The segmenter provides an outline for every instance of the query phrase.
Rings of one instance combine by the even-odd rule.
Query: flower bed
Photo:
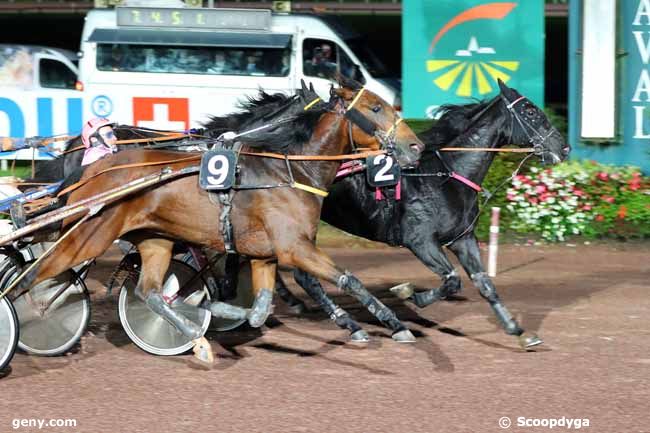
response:
[[[518,232],[537,233],[548,241],[562,241],[571,235],[584,235],[588,237],[606,237],[629,238],[650,236],[650,178],[642,176],[637,168],[605,166],[591,161],[573,161],[550,169],[531,168],[529,173],[516,176],[506,194],[506,208],[510,215],[510,227]]]

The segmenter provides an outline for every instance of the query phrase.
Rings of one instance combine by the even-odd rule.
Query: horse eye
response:
[[[378,105],[372,108],[372,111],[375,113],[379,113],[377,112],[381,111],[381,109],[382,107]]]

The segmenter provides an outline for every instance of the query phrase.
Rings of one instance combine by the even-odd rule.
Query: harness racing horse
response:
[[[383,323],[390,328],[396,341],[413,341],[414,337],[389,309],[367,291],[355,276],[337,267],[331,259],[314,245],[323,197],[291,186],[301,184],[314,189],[328,190],[335,176],[339,161],[295,161],[286,156],[280,159],[245,154],[246,149],[257,148],[272,152],[282,151],[286,155],[315,155],[320,157],[344,154],[352,150],[352,140],[360,147],[376,150],[386,147],[402,166],[416,163],[423,146],[415,134],[399,118],[392,107],[370,92],[360,87],[334,89],[330,102],[323,108],[303,111],[292,120],[248,139],[242,136],[243,149],[239,159],[239,182],[232,193],[230,216],[235,250],[251,259],[253,289],[256,299],[252,309],[246,313],[250,324],[259,328],[270,314],[277,265],[299,269],[331,282],[358,299]],[[149,308],[171,323],[181,333],[196,342],[195,352],[201,361],[212,362],[212,351],[197,325],[169,306],[161,293],[161,285],[171,257],[174,240],[226,252],[226,242],[220,218],[225,206],[199,187],[194,176],[172,180],[108,205],[100,212],[76,223],[50,254],[19,283],[17,290],[21,292],[86,260],[101,255],[116,238],[124,238],[137,246],[142,258],[139,294]],[[154,150],[128,149],[100,160],[83,171],[81,185],[68,196],[68,205],[136,179],[159,172],[162,165],[176,171],[192,165],[187,153]],[[204,305],[215,315],[231,313],[220,301]],[[64,229],[70,228],[75,221],[68,219],[63,222]],[[129,170],[104,170],[129,165]]]
[[[543,342],[535,335],[526,333],[514,319],[498,296],[495,286],[485,271],[474,230],[479,214],[478,191],[469,185],[481,185],[494,159],[494,152],[444,152],[445,156],[436,150],[443,146],[468,148],[499,147],[511,144],[532,145],[535,153],[545,163],[556,164],[568,156],[570,148],[542,111],[526,98],[499,81],[501,93],[490,101],[464,106],[444,105],[443,115],[436,126],[421,135],[427,146],[417,169],[402,172],[401,201],[376,201],[363,173],[349,176],[335,183],[324,203],[321,218],[328,223],[347,232],[373,240],[407,247],[430,269],[441,277],[442,286],[422,292],[416,292],[408,285],[396,286],[394,293],[421,308],[448,297],[461,289],[461,279],[441,247],[446,246],[457,256],[461,264],[508,334],[516,336],[523,347],[531,347]],[[327,297],[317,278],[299,269],[294,272],[295,280],[317,301],[339,326],[350,331],[351,335],[359,335],[360,325]],[[279,280],[280,294],[292,304],[298,303]],[[452,173],[460,174],[459,178],[450,177]]]

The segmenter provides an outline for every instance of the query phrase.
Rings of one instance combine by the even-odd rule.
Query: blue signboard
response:
[[[582,99],[583,45],[584,1],[570,1],[569,78],[569,134],[570,142],[573,147],[572,157],[597,160],[602,163],[640,166],[646,175],[650,173],[650,0],[628,0],[617,2],[618,13],[615,35],[616,44],[615,83],[615,131],[614,136],[600,139],[585,139],[582,134]]]

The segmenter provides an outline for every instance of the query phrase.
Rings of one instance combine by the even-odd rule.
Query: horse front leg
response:
[[[193,350],[197,359],[209,365],[214,364],[214,358],[210,345],[203,335],[202,329],[195,323],[181,313],[173,309],[167,299],[163,298],[162,289],[165,276],[171,259],[173,244],[169,239],[151,238],[133,242],[138,248],[142,262],[140,276],[136,290],[136,295],[143,300],[149,309],[167,321],[178,331],[194,342]]]
[[[294,272],[294,279],[305,291],[311,298],[319,304],[330,318],[340,329],[347,329],[350,333],[350,341],[357,343],[364,343],[369,341],[369,337],[366,331],[344,310],[339,306],[328,296],[317,278],[297,268]]]
[[[343,271],[336,266],[329,256],[316,247],[310,240],[302,240],[292,243],[290,247],[282,248],[276,248],[278,259],[281,265],[294,267],[337,285],[341,290],[357,299],[383,324],[393,331],[392,338],[398,342],[414,342],[415,338],[405,325],[401,323],[393,312],[366,289],[363,285],[353,274]]]
[[[249,309],[238,306],[232,305],[226,302],[205,300],[201,305],[201,307],[209,310],[214,317],[222,318],[232,320],[248,320],[250,326],[256,328],[261,327],[272,312],[273,293],[276,271],[276,263],[270,260],[258,260],[252,259],[250,262],[252,277],[253,294],[255,295],[255,300],[253,306]]]
[[[522,348],[529,348],[541,344],[543,341],[536,335],[532,333],[526,333],[519,325],[499,298],[494,285],[484,268],[481,260],[478,242],[473,234],[469,234],[453,243],[450,248],[458,258],[461,264],[474,283],[482,297],[487,301],[507,334],[518,337],[519,343]]]
[[[401,299],[412,301],[417,306],[422,308],[440,300],[446,299],[449,296],[459,292],[462,289],[460,277],[441,247],[437,240],[431,240],[431,237],[420,237],[412,242],[408,242],[406,245],[428,268],[441,277],[443,283],[440,287],[420,292],[415,292],[410,284],[405,284],[397,286],[390,291]]]

